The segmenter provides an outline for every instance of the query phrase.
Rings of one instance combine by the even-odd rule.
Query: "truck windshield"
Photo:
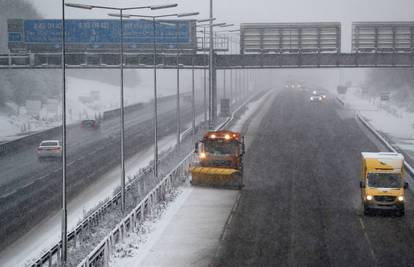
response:
[[[370,187],[385,188],[400,188],[402,185],[402,179],[400,175],[401,174],[389,173],[369,173],[368,176],[368,186]]]
[[[208,141],[204,143],[204,146],[205,152],[210,154],[217,155],[224,155],[235,154],[237,153],[238,143],[233,141],[232,142],[220,141]]]

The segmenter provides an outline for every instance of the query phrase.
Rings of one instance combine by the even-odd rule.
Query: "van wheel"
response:
[[[398,217],[402,217],[405,216],[405,208],[403,207],[401,208],[397,211],[397,215]]]
[[[370,215],[371,214],[370,210],[365,203],[361,204],[363,205],[363,214],[366,215]]]

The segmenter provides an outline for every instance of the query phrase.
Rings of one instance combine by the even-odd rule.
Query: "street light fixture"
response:
[[[206,19],[201,19],[197,20],[197,23],[201,23],[206,22],[214,21],[217,19],[215,18],[211,18],[213,19],[208,18]]]
[[[91,5],[72,3],[66,3],[65,6],[74,8],[87,9],[89,10],[94,9],[98,9],[115,10],[119,11],[120,10],[124,10],[122,11],[128,10],[147,9],[156,10],[170,8],[176,7],[179,5],[177,4],[155,5],[149,6],[129,7],[121,8],[109,6]]]
[[[222,27],[228,24],[224,23],[214,23],[216,24],[212,24],[212,27]],[[200,25],[196,25],[199,27],[204,27],[202,28],[206,27],[209,27],[210,25],[208,24],[202,24]]]
[[[157,60],[156,25],[156,20],[160,18],[171,17],[181,17],[194,16],[200,14],[197,12],[193,12],[189,13],[180,13],[160,15],[155,16],[145,15],[127,14],[128,18],[135,17],[147,19],[151,19],[153,24],[153,50],[154,80],[154,161],[153,174],[155,179],[159,178],[158,177],[158,121],[157,98]]]
[[[177,14],[177,17],[184,17],[191,16],[195,16],[199,15],[199,12],[192,12],[190,13],[185,13]]]
[[[85,9],[89,9],[89,10],[93,8],[93,6],[91,5],[79,4],[71,3],[68,3],[64,4],[65,6],[75,8]]]

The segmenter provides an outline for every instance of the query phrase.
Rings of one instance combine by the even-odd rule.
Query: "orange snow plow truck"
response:
[[[191,175],[191,184],[193,185],[220,188],[240,189],[243,185],[243,166],[244,144],[244,138],[237,132],[223,130],[221,131],[211,131],[206,133],[202,139],[195,146],[195,152],[197,156],[197,162],[190,167]]]

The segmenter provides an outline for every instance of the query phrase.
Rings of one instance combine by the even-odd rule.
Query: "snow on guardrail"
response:
[[[399,153],[399,151],[394,148],[375,128],[358,112],[356,114],[357,117],[367,129],[369,129],[371,133],[372,133],[391,151],[397,153]],[[404,161],[404,166],[411,177],[412,178],[414,179],[414,168],[406,161]]]
[[[117,205],[120,199],[120,192],[119,192],[103,204],[80,223],[67,235],[68,242],[76,242],[83,235],[85,231],[88,231],[90,227],[97,224],[108,211],[110,209]],[[31,265],[31,267],[43,266],[43,264],[47,264],[49,266],[53,266],[54,263],[58,263],[60,260],[61,246],[62,246],[61,242],[53,246],[48,250],[42,254],[39,258],[35,259]],[[249,102],[260,93],[256,93],[250,97],[238,107],[234,110],[230,117],[226,119],[223,123],[216,127],[216,130],[224,127],[230,123],[234,118],[237,113]],[[138,180],[142,175],[146,175],[152,171],[150,166],[142,169],[134,180]],[[191,127],[182,133],[182,140],[186,137],[191,134]],[[132,181],[126,185],[126,191],[129,192],[133,187],[135,181]],[[192,155],[192,152],[186,156],[186,160],[189,155]],[[179,167],[178,165],[173,169],[177,169]],[[89,259],[93,258],[93,257],[89,255]],[[148,195],[143,198],[146,199]],[[139,213],[141,211],[135,210]],[[114,234],[114,231],[110,232]],[[149,193],[150,195],[152,191]]]
[[[188,167],[191,162],[193,151],[191,151],[171,172],[167,174],[157,186],[138,204],[136,208],[127,215],[98,245],[77,267],[102,266],[108,266],[110,256],[112,249],[117,242],[122,241],[125,231],[129,231],[144,219],[143,215],[151,209],[155,203],[154,200],[165,199],[165,195],[173,188],[169,186],[175,181],[182,177],[178,174],[188,171]],[[233,111],[230,117],[229,117],[222,123],[215,128],[215,130],[223,129],[225,127],[234,119],[236,114],[258,94],[254,94]]]

